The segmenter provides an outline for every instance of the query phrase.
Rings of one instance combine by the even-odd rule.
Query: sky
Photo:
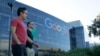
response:
[[[91,43],[95,43],[93,42],[98,43],[100,43],[100,40],[98,38],[94,38],[94,37],[89,38],[88,33],[88,31],[87,26],[92,24],[92,22],[100,12],[100,0],[16,0],[16,1],[26,4],[30,6],[38,9],[45,12],[50,14],[66,22],[72,22],[70,21],[80,20],[82,23],[84,27],[85,39],[85,41],[89,41]]]

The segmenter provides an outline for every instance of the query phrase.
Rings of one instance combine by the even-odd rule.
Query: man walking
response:
[[[35,27],[35,24],[31,21],[30,20],[27,24],[27,29],[28,27],[27,32],[27,33],[31,40],[33,40],[33,42],[37,42],[33,39],[35,38],[35,34],[32,32]],[[34,49],[35,53],[35,56],[38,56],[37,49],[37,48],[28,41],[27,42],[26,46],[30,48],[30,49]]]

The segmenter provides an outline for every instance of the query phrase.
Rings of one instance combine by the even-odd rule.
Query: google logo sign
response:
[[[46,27],[60,32],[62,30],[60,26],[60,25],[53,23],[53,22],[50,18],[46,18],[45,21],[45,23]]]

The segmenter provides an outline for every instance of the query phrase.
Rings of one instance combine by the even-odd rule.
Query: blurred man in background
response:
[[[34,41],[35,34],[34,36],[33,30],[34,32],[35,24],[31,21],[30,20],[27,24],[27,29],[28,27],[27,32],[27,33],[31,40],[33,40],[33,42],[37,43]],[[38,56],[37,50],[35,46],[33,45],[28,41],[27,42],[26,46],[30,48],[30,49],[34,49],[35,53],[35,56]]]

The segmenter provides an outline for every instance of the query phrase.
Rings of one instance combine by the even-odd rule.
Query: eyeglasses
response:
[[[33,25],[35,24],[30,24]]]
[[[28,14],[28,12],[26,11],[22,12],[25,14]]]

